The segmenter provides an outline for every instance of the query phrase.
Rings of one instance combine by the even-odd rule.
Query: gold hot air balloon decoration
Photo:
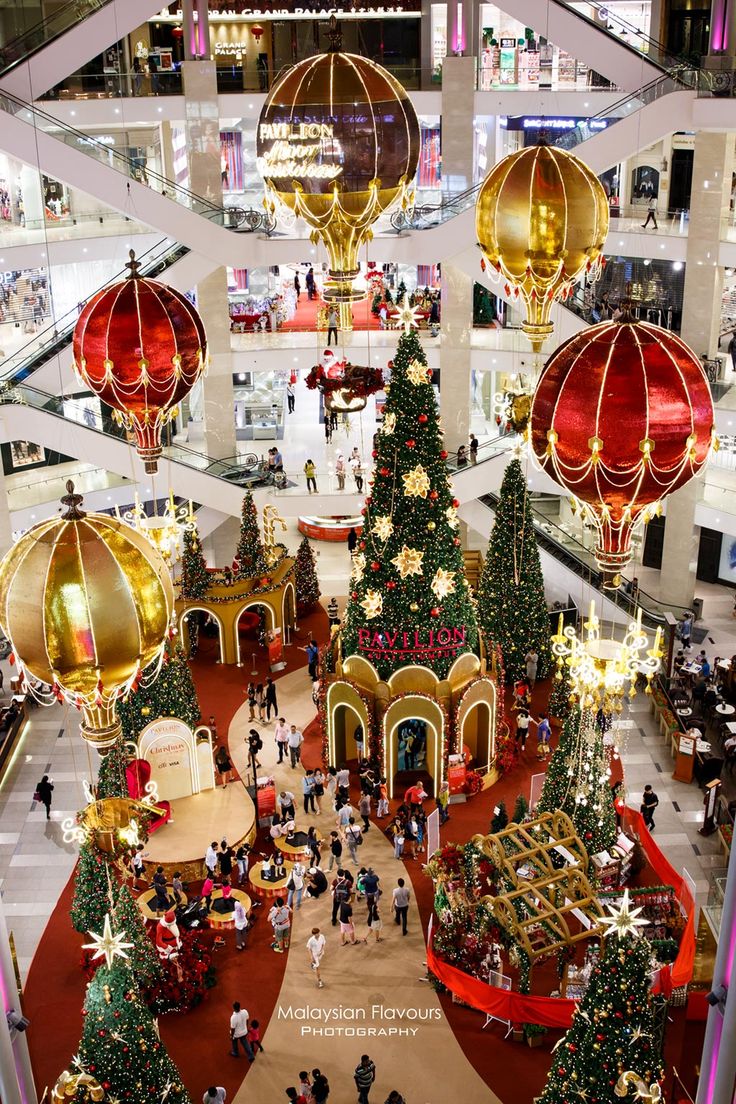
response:
[[[551,145],[541,144],[522,149],[504,158],[490,171],[479,192],[476,209],[476,230],[479,244],[487,262],[505,281],[507,295],[522,299],[526,312],[522,326],[535,352],[540,352],[545,339],[554,331],[549,317],[553,302],[571,295],[573,283],[586,273],[594,277],[600,272],[602,253],[609,226],[609,205],[604,189],[590,168],[575,156]]]
[[[358,251],[372,236],[372,224],[395,203],[407,207],[413,200],[412,189],[419,156],[420,132],[416,114],[404,87],[386,70],[367,58],[342,52],[334,15],[331,20],[329,51],[296,64],[275,82],[260,115],[257,139],[257,166],[266,187],[266,203],[273,212],[279,202],[304,219],[312,231],[311,240],[324,242],[329,256],[329,276],[324,289],[325,300],[345,304],[365,297],[352,286],[359,271]]]
[[[142,670],[162,657],[174,603],[172,580],[164,560],[146,538],[115,517],[85,512],[80,507],[82,499],[69,481],[61,515],[39,523],[23,534],[0,563],[0,623],[12,646],[15,660],[27,679],[29,690],[46,705],[63,699],[82,710],[81,736],[100,751],[110,746],[122,731],[115,709],[118,698],[127,695],[140,679]]]

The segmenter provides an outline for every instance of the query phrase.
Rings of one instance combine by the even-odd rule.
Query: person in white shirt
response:
[[[238,899],[236,899],[233,916],[236,936],[236,950],[240,951],[245,949],[247,929],[248,924],[247,913],[242,902]],[[219,1100],[217,1104],[223,1104]]]
[[[343,765],[337,772],[336,779],[337,787],[347,792],[349,789],[350,776],[349,769]]]
[[[274,734],[279,756],[278,762],[281,763],[286,755],[288,745],[289,727],[286,723],[284,717],[279,717],[276,725]]]
[[[306,944],[308,951],[310,968],[314,970],[316,975],[318,988],[325,987],[321,977],[321,963],[325,948],[326,942],[325,937],[320,931],[319,927],[314,927],[310,938]]]
[[[204,862],[210,877],[213,877],[217,867],[218,859],[217,851],[218,845],[216,841],[213,841],[209,846],[206,851]]]
[[[355,448],[349,459],[349,463],[356,485],[357,492],[362,494],[363,486],[363,477],[362,460],[358,452],[357,448]]]
[[[254,1054],[247,1036],[248,1028],[248,1011],[241,1008],[240,1002],[235,1001],[233,1005],[233,1012],[230,1019],[230,1034],[232,1047],[231,1052],[232,1056],[239,1057],[238,1045],[242,1046],[250,1062],[254,1061]]]
[[[294,902],[296,910],[300,910],[305,878],[306,870],[302,863],[297,861],[292,868],[287,886],[287,907],[291,908]]]
[[[277,798],[277,803],[281,811],[282,815],[285,819],[294,819],[295,815],[295,798],[293,793],[282,789]]]
[[[301,745],[303,742],[303,734],[295,725],[291,725],[288,735],[288,745],[291,763],[291,767],[295,768],[300,761],[301,751]]]
[[[339,830],[343,832],[349,823],[350,819],[353,815],[353,811],[350,804],[344,804],[338,811],[336,819],[336,824]]]
[[[226,1097],[226,1091],[224,1087],[211,1086],[206,1091],[203,1097],[203,1104],[224,1104]]]

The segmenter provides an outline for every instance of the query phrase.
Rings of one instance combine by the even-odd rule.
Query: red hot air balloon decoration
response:
[[[169,286],[138,275],[139,265],[131,249],[128,277],[99,291],[85,306],[76,324],[73,340],[74,364],[80,380],[112,408],[114,417],[135,434],[138,453],[149,473],[155,472],[161,451],[161,430],[175,414],[177,406],[188,394],[207,368],[207,341],[203,323],[193,304],[183,295]]]
[[[627,308],[621,320],[588,327],[558,348],[545,364],[533,398],[530,435],[532,453],[539,466],[571,492],[580,505],[584,518],[593,522],[599,532],[595,557],[604,574],[604,585],[618,586],[619,574],[631,558],[631,532],[639,520],[649,521],[665,496],[688,483],[701,470],[715,441],[713,401],[702,363],[679,336],[648,323],[633,321]]]

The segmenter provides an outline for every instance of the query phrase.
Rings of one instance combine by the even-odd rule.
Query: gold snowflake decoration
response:
[[[386,435],[390,435],[394,433],[396,427],[397,417],[395,413],[390,412],[383,415],[382,432]],[[384,390],[388,390],[387,386]]]
[[[385,541],[389,539],[395,529],[389,515],[382,515],[375,518],[372,528],[373,533],[377,536],[379,540]]]
[[[423,574],[422,567],[424,553],[416,549],[404,545],[399,553],[391,562],[397,569],[402,579],[412,575],[416,575],[420,576]]]
[[[430,488],[430,481],[426,471],[420,463],[413,469],[402,476],[404,484],[404,497],[417,497],[426,498]]]
[[[406,299],[403,299],[397,310],[393,312],[391,316],[396,323],[397,327],[403,328],[405,333],[407,333],[414,329],[418,328],[421,315],[421,310],[417,307],[411,307]]]
[[[456,507],[451,506],[446,509],[445,514],[446,519],[449,526],[453,530],[458,528],[459,522]]]
[[[440,601],[456,591],[456,584],[454,580],[455,573],[438,568],[431,584],[431,589]]]
[[[609,904],[605,905],[611,915],[602,922],[607,926],[604,931],[604,936],[617,935],[619,939],[638,934],[637,928],[646,926],[648,921],[637,914],[642,913],[642,907],[632,908],[627,888],[624,893],[620,908]]]
[[[382,594],[376,591],[370,590],[366,592],[366,597],[360,604],[364,611],[367,619],[372,619],[382,615]]]
[[[92,956],[92,960],[104,957],[108,968],[112,966],[115,958],[120,957],[124,959],[129,959],[124,950],[134,947],[133,943],[124,942],[125,932],[113,933],[109,914],[106,914],[102,934],[95,933],[90,930],[89,934],[92,940],[91,944],[83,945],[83,949],[89,949],[95,952]]]
[[[366,557],[364,553],[360,552],[356,552],[352,558],[352,567],[351,572],[353,577],[359,582],[362,578],[365,570],[366,562]]]
[[[428,369],[426,364],[417,359],[413,359],[410,363],[407,370],[407,378],[413,385],[417,386],[428,382]]]

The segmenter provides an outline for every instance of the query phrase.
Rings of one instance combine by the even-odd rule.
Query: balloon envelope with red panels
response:
[[[204,372],[207,364],[207,341],[203,323],[193,304],[184,296],[167,285],[139,276],[134,258],[129,277],[98,292],[87,304],[78,319],[73,338],[73,353],[76,370],[82,381],[116,412],[123,424],[135,434],[138,452],[148,472],[157,471],[157,459],[161,452],[161,430]]]
[[[709,385],[701,362],[679,336],[655,326],[625,318],[621,321],[600,323],[572,337],[550,357],[541,374],[533,399],[530,428],[531,450],[538,464],[575,496],[598,529],[597,559],[609,586],[631,558],[631,532],[639,519],[647,516],[666,495],[688,483],[703,467],[713,442],[714,414]]]

